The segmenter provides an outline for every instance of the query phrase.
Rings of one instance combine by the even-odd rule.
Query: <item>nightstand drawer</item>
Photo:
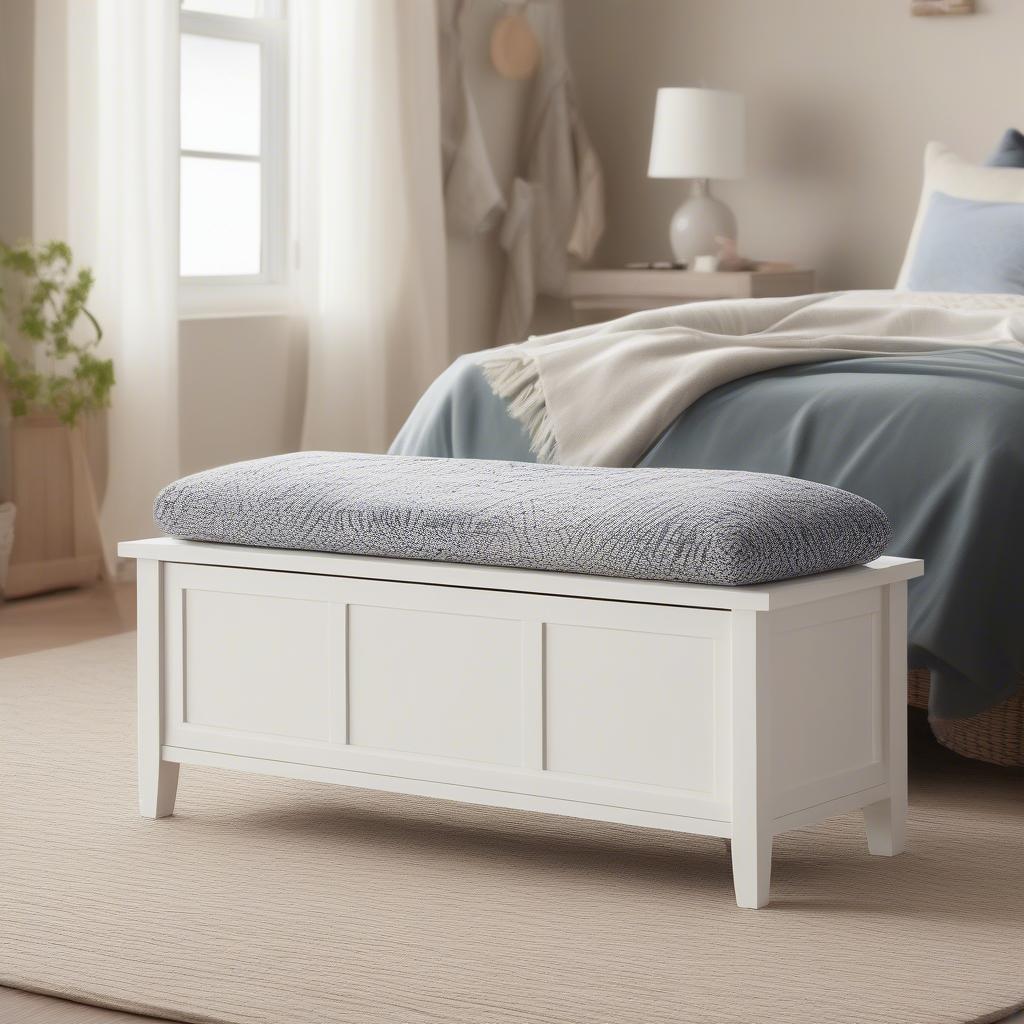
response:
[[[705,273],[679,270],[597,269],[576,270],[570,273],[566,296],[575,312],[585,319],[596,319],[591,313],[626,312],[656,308],[688,302],[722,299],[772,297],[806,294],[815,292],[815,276],[812,270],[795,269],[769,269],[745,272],[717,272]]]

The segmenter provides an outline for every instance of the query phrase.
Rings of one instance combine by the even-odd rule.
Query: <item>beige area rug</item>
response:
[[[868,856],[859,819],[853,816],[777,839],[772,907],[742,912],[732,902],[729,860],[722,841],[185,767],[176,817],[154,823],[135,816],[132,635],[0,661],[0,984],[184,1020],[276,1024],[411,1022],[486,1024],[490,1022],[821,1024],[938,1024],[993,1020],[1024,1003],[1024,774],[972,765],[935,752],[913,780],[912,853],[889,861]]]

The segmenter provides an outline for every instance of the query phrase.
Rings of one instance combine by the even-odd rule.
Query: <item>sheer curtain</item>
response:
[[[295,322],[308,336],[309,368],[303,447],[384,450],[422,390],[447,363],[445,248],[441,183],[436,18],[431,0],[292,0],[292,213],[299,266]],[[117,376],[109,418],[109,468],[101,520],[110,559],[118,540],[152,534],[151,502],[158,489],[179,474],[178,319],[178,0],[36,0],[35,236],[67,238],[79,262],[93,266],[97,282],[93,302]]]
[[[180,474],[178,403],[178,4],[172,0],[97,0],[97,93],[100,111],[97,138],[97,306],[118,378],[109,420],[110,473],[101,519],[108,543],[128,537],[153,535],[152,502],[157,491]]]
[[[307,401],[302,444],[305,449],[385,450],[416,399],[447,362],[446,263],[440,159],[440,114],[435,6],[426,0],[292,0],[295,219],[298,239],[299,282],[296,321],[307,331],[309,358]]]
[[[178,0],[37,0],[36,31],[34,234],[37,239],[60,237],[69,240],[79,263],[93,266],[96,280],[91,306],[103,328],[106,353],[114,359],[116,382],[107,421],[109,465],[100,519],[109,563],[113,565],[117,540],[153,535],[152,500],[159,488],[179,475],[178,394]]]

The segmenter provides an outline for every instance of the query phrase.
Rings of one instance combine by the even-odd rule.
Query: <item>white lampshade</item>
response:
[[[743,96],[733,92],[712,89],[671,87],[658,89],[648,173],[653,178],[732,179],[742,178],[745,170],[745,105]]]

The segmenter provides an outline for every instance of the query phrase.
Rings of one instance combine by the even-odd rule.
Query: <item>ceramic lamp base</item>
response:
[[[670,239],[675,261],[691,263],[696,256],[716,254],[720,247],[716,239],[722,237],[737,240],[737,220],[728,206],[711,195],[706,180],[696,180],[694,184],[692,193],[676,211],[672,218],[670,226]]]

